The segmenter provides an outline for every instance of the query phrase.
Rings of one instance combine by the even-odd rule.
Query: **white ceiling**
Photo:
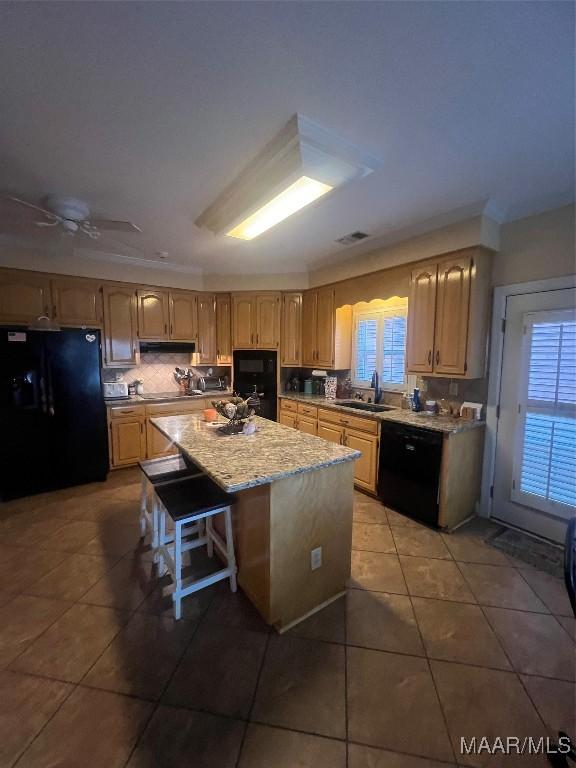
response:
[[[357,228],[380,237],[489,198],[506,219],[514,219],[574,200],[574,5],[569,2],[235,2],[0,2],[0,189],[38,201],[48,192],[84,197],[97,215],[133,219],[145,232],[134,240],[148,258],[158,250],[169,250],[172,261],[211,272],[281,273],[304,270],[355,254],[332,241]],[[384,160],[383,167],[364,180],[350,184],[294,216],[254,241],[243,242],[197,230],[194,219],[297,110]],[[10,217],[3,217],[0,234],[10,233]]]

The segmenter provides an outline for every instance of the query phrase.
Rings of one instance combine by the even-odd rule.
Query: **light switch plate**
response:
[[[321,567],[322,563],[322,550],[321,546],[311,550],[311,570],[315,570]]]

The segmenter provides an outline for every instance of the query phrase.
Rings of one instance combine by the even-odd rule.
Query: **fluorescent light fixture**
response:
[[[197,226],[206,228],[218,235],[223,234],[242,240],[252,240],[304,207],[341,185],[364,177],[381,165],[381,161],[297,113],[239,175],[195,221]]]
[[[239,239],[251,240],[299,210],[330,191],[334,187],[306,176],[302,176],[295,182],[265,205],[226,234]]]

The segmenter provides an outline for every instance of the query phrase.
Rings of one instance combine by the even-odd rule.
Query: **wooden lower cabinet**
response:
[[[147,446],[145,422],[143,417],[134,416],[123,419],[112,419],[110,423],[110,433],[111,441],[110,462],[112,467],[118,467],[136,464],[140,460],[145,459],[147,454]]]
[[[169,455],[176,454],[178,450],[167,437],[166,438],[147,418],[146,425],[147,447],[147,458],[150,459],[158,458]]]
[[[343,443],[344,428],[333,424],[319,421],[318,424],[317,436],[334,443],[341,444]]]
[[[356,431],[345,429],[343,443],[348,447],[360,451],[362,455],[355,463],[354,476],[356,484],[372,492],[376,491],[377,470],[378,460],[378,437]]]
[[[316,419],[305,417],[298,415],[297,425],[297,429],[302,432],[315,436],[317,435],[317,423]]]
[[[281,410],[279,417],[279,423],[296,429],[297,427],[297,414],[286,410]]]

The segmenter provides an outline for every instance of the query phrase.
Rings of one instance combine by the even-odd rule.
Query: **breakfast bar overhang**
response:
[[[254,418],[257,430],[254,434],[223,435],[217,424],[204,422],[198,415],[158,417],[151,422],[176,445],[184,457],[190,459],[224,490],[237,496],[233,511],[233,524],[239,584],[266,622],[284,631],[342,594],[350,574],[354,480],[354,461],[361,456],[359,452],[292,429],[266,419]],[[321,547],[320,565],[312,569],[312,552]]]

